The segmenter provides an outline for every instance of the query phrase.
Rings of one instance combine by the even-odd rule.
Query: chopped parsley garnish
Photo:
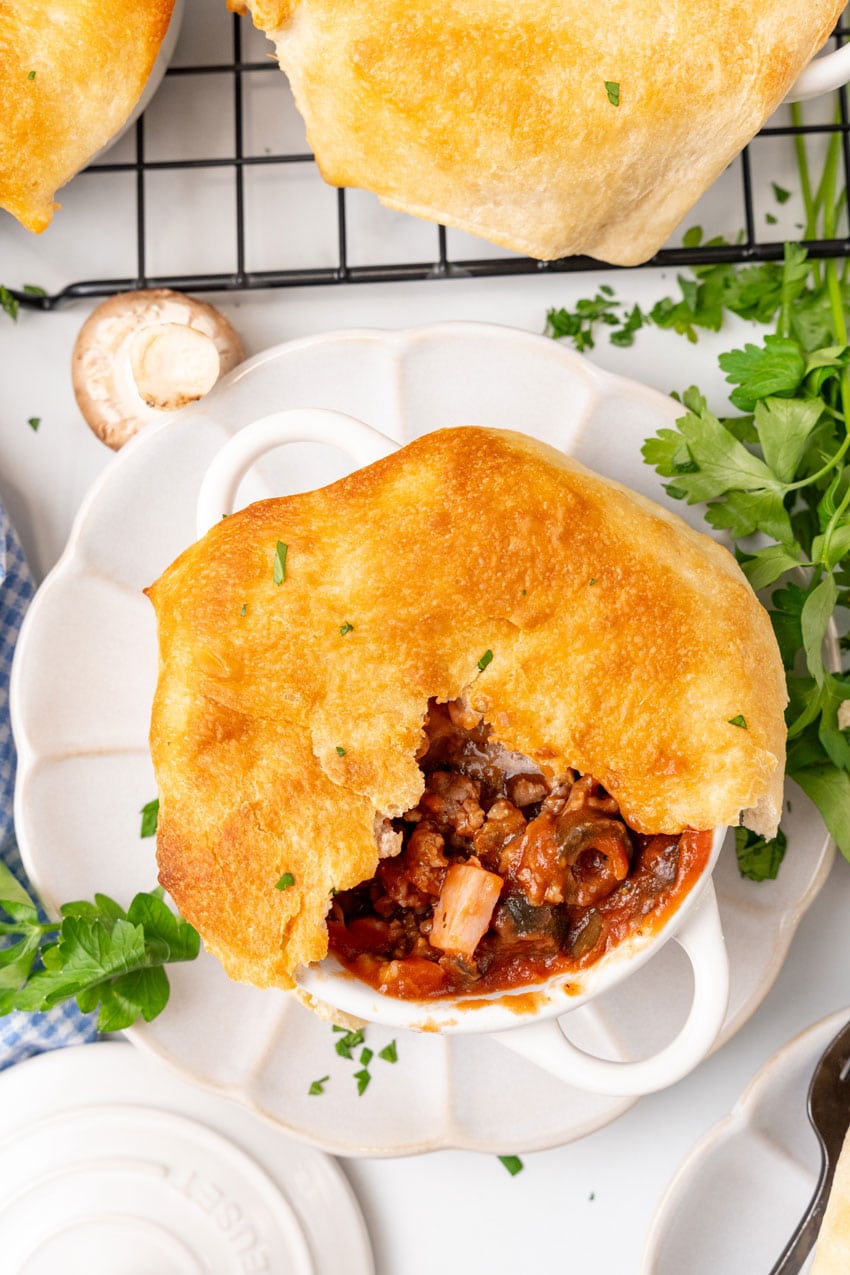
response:
[[[350,1062],[359,1062],[359,1070],[353,1073],[357,1088],[358,1095],[362,1096],[371,1081],[372,1077],[368,1068],[375,1056],[374,1051],[365,1044],[364,1029],[360,1028],[353,1030],[337,1025],[332,1025],[332,1032],[339,1036],[334,1046],[337,1055]],[[396,1042],[394,1039],[379,1052],[378,1057],[389,1063],[397,1063],[397,1053]],[[356,1059],[351,1051],[363,1045]],[[320,1085],[327,1081],[327,1076],[321,1081],[313,1083]],[[311,1087],[310,1092],[322,1092],[321,1088],[314,1091]]]
[[[594,1201],[596,1197],[595,1196],[595,1192],[591,1191],[591,1192],[588,1198],[589,1201]]]
[[[617,108],[620,104],[620,82],[605,81],[605,87],[608,97],[609,102]]]
[[[362,1028],[351,1031],[346,1031],[343,1029],[334,1028],[335,1031],[342,1030],[346,1033],[335,1043],[335,1051],[339,1056],[353,1062],[351,1050],[364,1043],[364,1036]]]
[[[347,621],[341,625],[339,631],[340,635],[344,636],[354,630],[354,625]]]
[[[775,838],[767,839],[745,828],[739,827],[735,829],[735,846],[739,870],[742,876],[757,882],[776,878],[787,848],[787,838],[780,828]]]
[[[625,313],[622,302],[612,296],[612,289],[602,286],[593,298],[584,298],[577,301],[574,312],[564,308],[548,310],[545,334],[555,339],[569,338],[580,352],[594,348],[594,328],[598,322],[610,328],[609,341],[617,347],[633,346],[636,332],[650,323],[650,316],[643,313],[637,304]]]
[[[273,577],[275,585],[280,586],[286,579],[286,566],[288,546],[282,542],[278,541],[275,552],[273,572]]]
[[[152,837],[157,833],[159,805],[159,799],[155,798],[144,805],[141,809],[140,813],[142,817],[140,831],[140,838]]]
[[[33,431],[33,432],[37,432],[39,427],[41,423],[41,417],[30,417],[27,422],[29,426]]]
[[[346,751],[343,747],[338,745],[335,750],[338,756],[342,757],[346,755]]]
[[[747,722],[743,715],[739,714],[728,720],[728,724],[744,729],[748,729]]]
[[[776,201],[780,204],[785,204],[790,199],[791,193],[790,191],[780,186],[776,183],[772,181],[771,185]]]
[[[275,889],[283,891],[287,890],[295,884],[295,880],[293,874],[289,872],[284,872],[275,885]]]
[[[34,81],[36,78],[36,71],[31,69],[26,78],[30,81]]]
[[[517,1155],[507,1155],[505,1156],[498,1156],[499,1160],[511,1176],[515,1176],[523,1170],[524,1166],[522,1160]]]
[[[767,212],[765,215],[765,220],[768,225],[775,225],[779,222],[777,218],[772,212]]]
[[[47,293],[45,289],[39,286],[27,284],[24,284],[22,290],[25,294],[36,297],[46,297]]]
[[[247,607],[246,603],[243,603],[240,612],[241,617],[245,617],[247,613]]]
[[[309,1087],[308,1094],[312,1096],[316,1095],[320,1095],[324,1093],[324,1085],[329,1081],[330,1077],[327,1075],[312,1082]]]
[[[594,577],[595,578],[590,578],[589,583],[590,587],[596,584],[596,578]]]
[[[13,321],[17,321],[19,310],[19,302],[5,286],[0,285],[0,307]]]
[[[478,669],[483,672],[492,661],[494,659],[492,650],[488,649],[477,662]]]

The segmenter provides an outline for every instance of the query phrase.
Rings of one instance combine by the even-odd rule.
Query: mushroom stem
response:
[[[200,399],[212,389],[220,377],[231,371],[245,356],[240,339],[226,318],[211,306],[192,297],[165,288],[116,294],[100,304],[85,322],[75,344],[72,361],[73,389],[83,417],[104,443],[117,450],[147,424]]]
[[[184,324],[166,323],[141,329],[133,338],[130,353],[132,375],[141,396],[149,406],[162,411],[172,411],[200,398],[214,386],[220,375],[221,365],[219,352],[211,336]]]

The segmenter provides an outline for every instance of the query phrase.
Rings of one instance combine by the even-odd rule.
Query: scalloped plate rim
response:
[[[178,420],[189,422],[195,414],[213,412],[230,389],[285,357],[297,357],[299,352],[348,343],[372,343],[391,348],[397,355],[419,342],[467,337],[501,341],[546,352],[599,397],[610,395],[639,400],[673,421],[681,408],[674,400],[651,386],[596,366],[578,352],[539,334],[501,324],[466,321],[443,321],[404,329],[353,328],[324,332],[276,344],[244,361],[227,376],[204,399],[147,427],[118,453],[95,480],[82,501],[63,552],[37,592],[22,624],[11,675],[10,706],[14,735],[18,748],[18,775],[15,791],[15,812],[21,857],[35,888],[47,904],[56,906],[50,890],[43,887],[26,832],[26,818],[18,800],[27,776],[40,759],[26,741],[21,703],[24,659],[30,631],[37,628],[42,607],[56,589],[62,587],[75,564],[80,539],[103,490],[112,486],[127,464]],[[505,1150],[505,1142],[465,1136],[445,1136],[382,1147],[345,1143],[301,1129],[267,1109],[237,1084],[227,1084],[199,1074],[154,1037],[146,1024],[124,1032],[133,1045],[160,1058],[186,1078],[231,1098],[269,1122],[316,1146],[337,1155],[395,1156],[453,1148],[492,1152]],[[826,841],[818,869],[809,886],[790,909],[782,911],[757,998],[743,1006],[739,1016],[725,1024],[714,1049],[721,1047],[747,1022],[774,984],[800,920],[822,887],[834,859],[835,845]],[[584,1137],[619,1118],[637,1102],[637,1098],[610,1099],[611,1110],[575,1126],[575,1132],[544,1133],[525,1142],[523,1150],[540,1150]]]

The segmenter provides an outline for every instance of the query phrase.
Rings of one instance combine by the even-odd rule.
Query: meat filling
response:
[[[350,970],[386,994],[415,999],[467,993],[483,994],[541,981],[552,974],[584,967],[635,930],[660,923],[697,878],[710,852],[710,832],[648,836],[635,833],[625,823],[614,800],[593,777],[571,771],[552,783],[525,757],[505,750],[479,716],[460,702],[443,705],[430,702],[419,761],[426,781],[418,806],[384,829],[384,840],[400,840],[400,853],[382,860],[373,879],[333,897],[328,923],[331,949]]]

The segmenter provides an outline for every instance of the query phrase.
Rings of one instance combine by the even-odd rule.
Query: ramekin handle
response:
[[[841,87],[850,80],[850,44],[846,44],[832,52],[813,59],[802,72],[786,97],[786,103],[808,100]]]
[[[709,880],[693,910],[674,937],[689,957],[693,969],[694,987],[692,1004],[685,1024],[672,1042],[652,1057],[637,1062],[617,1062],[594,1057],[577,1048],[564,1035],[559,1023],[569,1021],[569,1014],[560,1020],[552,1019],[493,1034],[495,1040],[572,1086],[598,1093],[617,1095],[642,1095],[667,1087],[688,1074],[707,1054],[719,1033],[728,1004],[729,968],[713,883]]]
[[[399,445],[353,416],[325,409],[292,409],[274,413],[253,422],[241,429],[223,446],[206,471],[199,494],[197,509],[197,533],[200,538],[226,514],[232,513],[239,485],[246,472],[264,455],[275,448],[291,442],[319,442],[333,446],[348,454],[360,466],[367,465],[395,451]]]

